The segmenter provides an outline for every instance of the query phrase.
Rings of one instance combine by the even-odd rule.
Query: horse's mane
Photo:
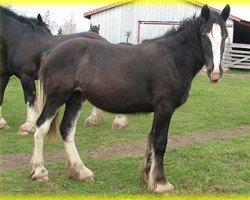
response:
[[[198,31],[201,24],[201,19],[195,15],[193,17],[184,19],[178,27],[173,27],[164,34],[164,35],[151,39],[144,40],[142,43],[146,43],[155,41],[156,40],[168,40],[173,37],[183,37],[183,35],[177,33],[184,33],[189,37],[190,41],[194,42],[197,44],[197,37],[199,33],[196,31]],[[179,41],[177,40],[176,40],[174,41]]]
[[[21,15],[16,14],[15,12],[8,8],[1,6],[0,7],[0,13],[1,15],[5,15],[10,17],[22,23],[24,23],[30,25],[30,22],[37,23],[37,19],[35,18],[26,17]]]
[[[178,43],[182,43],[183,39],[188,39],[191,44],[196,48],[196,52],[199,57],[201,58],[201,52],[200,45],[199,45],[201,41],[201,34],[200,30],[203,23],[203,20],[201,16],[197,17],[196,14],[190,18],[187,18],[184,20],[182,22],[177,28],[173,27],[162,36],[156,38],[143,41],[142,43],[148,43],[153,42],[157,40],[163,40],[165,41],[170,45],[176,46]],[[211,29],[214,22],[222,26],[224,30],[224,31],[228,32],[227,31],[225,24],[222,18],[219,13],[212,11],[210,11],[210,18],[208,22],[206,22],[206,26]]]
[[[150,39],[143,41],[143,43],[157,40],[162,39],[168,40],[169,38],[176,37],[183,37],[183,35],[177,33],[182,33],[186,34],[186,35],[192,44],[196,46],[198,45],[200,36],[200,28],[202,24],[202,18],[199,16],[198,18],[195,13],[192,17],[184,19],[178,27],[173,27],[163,35],[162,36],[151,39]],[[210,19],[207,23],[208,26],[212,27],[212,24],[216,22],[217,23],[223,27],[225,27],[225,32],[226,30],[226,28],[223,19],[220,17],[219,16],[220,14],[216,12],[212,11],[210,13]],[[175,42],[177,41],[179,40],[175,40]]]
[[[192,45],[198,47],[199,45],[200,32],[200,28],[202,24],[202,20],[201,17],[196,17],[196,13],[193,17],[183,20],[181,24],[177,28],[173,28],[162,36],[167,39],[171,37],[183,37],[183,35],[177,33],[184,33]]]

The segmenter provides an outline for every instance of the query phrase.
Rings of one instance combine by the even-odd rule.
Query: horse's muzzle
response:
[[[209,81],[213,83],[215,83],[219,81],[222,75],[221,73],[211,73],[211,75],[209,77]]]

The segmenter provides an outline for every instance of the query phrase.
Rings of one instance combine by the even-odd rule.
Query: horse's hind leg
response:
[[[21,81],[24,93],[25,101],[27,108],[27,113],[26,122],[19,128],[18,133],[20,135],[25,135],[36,132],[35,131],[36,112],[35,104],[36,102],[36,91],[35,84],[34,80],[28,77],[21,77]]]
[[[103,123],[104,120],[103,116],[103,112],[102,110],[95,107],[94,106],[91,115],[85,120],[84,125],[87,126],[95,126]],[[125,127],[127,123],[127,115],[117,114],[112,124],[112,129],[115,130],[121,129]]]
[[[126,115],[122,114],[117,114],[116,113],[115,118],[112,124],[112,128],[113,130],[115,129],[119,130],[117,129],[121,129],[125,127],[127,123],[128,120]]]
[[[80,92],[76,92],[71,95],[71,96],[69,100],[67,101],[65,110],[63,118],[60,126],[60,130],[64,143],[65,150],[67,154],[69,165],[70,178],[77,180],[89,181],[93,179],[93,175],[92,171],[87,168],[83,163],[78,153],[74,140],[75,133],[77,121],[79,117],[82,105],[82,102],[83,98]]]
[[[51,124],[55,117],[58,111],[60,106],[55,106],[55,104],[47,101],[45,104],[44,108],[36,123],[36,130],[34,136],[34,150],[32,158],[30,162],[31,178],[34,180],[40,181],[44,180],[48,180],[48,172],[46,168],[44,166],[43,149],[43,145],[44,139],[50,128]]]
[[[104,119],[103,118],[103,114],[102,110],[95,107],[94,106],[91,114],[85,121],[84,124],[86,126],[95,126],[103,123]]]
[[[5,119],[3,118],[2,113],[2,105],[4,96],[4,92],[9,81],[10,77],[10,76],[11,75],[7,74],[2,75],[1,73],[0,80],[0,129],[8,129],[9,127]]]

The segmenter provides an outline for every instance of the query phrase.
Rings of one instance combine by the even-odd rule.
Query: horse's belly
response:
[[[109,112],[116,113],[132,113],[149,112],[153,112],[152,107],[149,98],[133,94],[133,95],[128,92],[123,91],[121,92],[112,92],[112,90],[110,91],[103,92],[97,93],[99,92],[93,93],[88,93],[87,98],[92,104],[99,108]]]
[[[115,113],[123,114],[130,113],[148,113],[153,112],[152,106],[149,104],[144,103],[128,104],[123,104],[123,105],[112,102],[107,103],[107,102],[102,101],[98,102],[89,100],[95,106],[99,108],[108,112]]]
[[[84,83],[85,89],[84,88],[86,98],[93,104],[98,107],[109,112],[120,113],[152,112],[151,104],[150,100],[151,100],[147,84],[145,78],[138,73],[133,73],[131,74],[126,71],[122,73],[122,70],[116,70],[112,71],[109,68],[100,72],[95,72],[95,70],[91,71],[89,69],[89,74],[87,74],[88,80]]]

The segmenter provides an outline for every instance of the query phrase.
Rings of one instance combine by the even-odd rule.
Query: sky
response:
[[[48,9],[49,10],[51,14],[51,20],[55,22],[56,22],[55,28],[52,31],[53,34],[57,34],[57,31],[63,23],[73,15],[73,19],[76,24],[76,32],[87,31],[89,30],[90,24],[90,20],[87,19],[83,17],[83,13],[87,12],[94,9],[107,5],[107,4],[104,3],[99,5],[95,4],[94,5],[88,4],[84,5],[71,5],[73,6],[65,5],[28,5],[24,6],[10,5],[13,10],[19,14],[24,15],[30,17],[36,17],[39,12],[43,17]],[[231,5],[231,14],[241,18],[247,21],[250,21],[250,4],[246,5]],[[225,5],[221,5],[217,4],[211,5],[212,4],[208,5],[221,10],[223,9]]]
[[[88,31],[90,27],[90,20],[85,18],[84,19],[83,13],[90,11],[90,10],[98,8],[103,6],[105,5],[71,5],[73,6],[65,5],[42,5],[36,6],[38,5],[19,6],[11,5],[11,9],[17,13],[29,17],[36,17],[39,12],[43,17],[47,11],[48,10],[50,11],[51,15],[50,19],[56,23],[55,27],[52,31],[53,34],[57,34],[58,29],[64,24],[65,20],[68,20],[73,14],[73,19],[76,24],[76,32]]]

